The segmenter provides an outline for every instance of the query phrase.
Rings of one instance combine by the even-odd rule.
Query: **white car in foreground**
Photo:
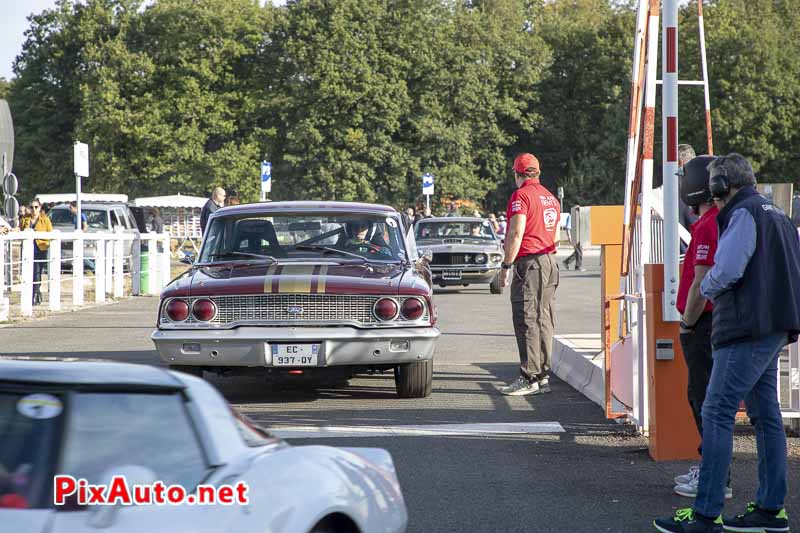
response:
[[[311,533],[401,532],[406,530],[407,512],[390,453],[379,448],[337,448],[322,446],[291,446],[265,432],[235,412],[213,387],[197,377],[148,366],[101,362],[77,362],[0,359],[0,529],[25,533],[144,532],[234,532]],[[93,485],[107,484],[116,476],[124,475],[131,486],[157,483],[184,488],[189,497],[200,495],[197,487],[246,486],[248,504],[178,505],[81,505],[77,491],[58,507],[54,503],[56,475],[68,475]]]

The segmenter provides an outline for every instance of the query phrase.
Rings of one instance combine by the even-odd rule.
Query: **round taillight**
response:
[[[375,315],[379,320],[384,321],[392,320],[397,317],[399,311],[397,302],[388,298],[380,298],[374,305],[373,310]]]
[[[403,303],[401,307],[401,311],[403,318],[414,321],[419,319],[423,316],[425,308],[423,302],[417,298],[408,298]]]
[[[192,315],[199,321],[207,322],[211,320],[215,317],[217,310],[216,306],[213,301],[206,299],[200,299],[195,301],[192,307]]]
[[[181,322],[187,319],[189,315],[189,307],[186,301],[178,299],[173,299],[167,304],[166,313],[170,320],[177,322]]]

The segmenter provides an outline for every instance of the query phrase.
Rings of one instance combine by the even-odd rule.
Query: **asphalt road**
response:
[[[651,519],[692,503],[671,493],[671,477],[686,470],[689,463],[655,463],[648,458],[646,440],[633,434],[628,427],[604,420],[602,410],[564,383],[554,379],[552,394],[534,397],[506,398],[496,388],[516,376],[517,358],[507,295],[495,296],[479,287],[461,290],[449,289],[437,292],[442,336],[437,349],[433,395],[421,400],[396,399],[390,374],[357,377],[346,388],[328,389],[288,385],[270,389],[258,380],[246,378],[212,379],[236,408],[263,424],[275,428],[290,426],[384,426],[464,423],[559,422],[565,432],[520,436],[393,436],[290,440],[294,443],[384,447],[393,454],[410,513],[410,532],[544,532],[651,531]],[[149,335],[154,325],[157,300],[150,298],[134,299],[0,328],[0,355],[33,354],[61,357],[100,358],[159,365]],[[558,334],[599,332],[599,276],[595,259],[587,259],[588,272],[563,272],[556,305]],[[734,499],[726,509],[737,512],[754,496],[756,468],[755,446],[751,430],[743,425],[737,429],[733,487]],[[787,504],[794,529],[800,529],[800,439],[790,439],[790,495]]]

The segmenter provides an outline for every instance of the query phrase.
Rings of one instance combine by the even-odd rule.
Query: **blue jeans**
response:
[[[714,518],[720,515],[724,504],[724,490],[732,457],[735,417],[741,401],[745,399],[748,414],[755,429],[757,443],[759,488],[756,497],[756,505],[766,509],[782,509],[787,489],[787,454],[786,437],[777,395],[778,363],[779,353],[787,342],[787,334],[776,334],[758,340],[739,343],[713,350],[714,364],[705,400],[702,407],[703,439],[703,457],[694,512]]]

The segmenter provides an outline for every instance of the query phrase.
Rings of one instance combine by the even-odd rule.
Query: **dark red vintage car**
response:
[[[391,207],[371,204],[334,202],[272,202],[222,208],[211,216],[197,262],[162,291],[157,330],[151,335],[161,357],[171,368],[201,375],[204,370],[224,375],[260,372],[269,376],[326,374],[348,377],[360,372],[393,370],[399,397],[424,397],[431,393],[433,355],[438,336],[430,270],[425,259],[417,255],[413,231],[405,219]]]

